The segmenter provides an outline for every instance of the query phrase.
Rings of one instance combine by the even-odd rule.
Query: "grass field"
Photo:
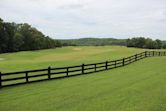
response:
[[[162,56],[163,57],[155,57],[147,58],[124,67],[103,72],[80,76],[63,79],[47,81],[23,85],[11,87],[4,88],[0,89],[0,111],[166,111],[166,61],[166,57]],[[23,70],[27,68],[39,68],[44,67],[48,65],[59,66],[77,64],[84,62],[93,62],[116,59],[144,51],[141,49],[136,49],[132,48],[130,49],[123,47],[112,47],[106,46],[104,47],[68,47],[60,49],[45,50],[41,51],[33,52],[22,52],[10,54],[4,54],[0,55],[0,58],[5,58],[0,63],[0,67],[5,71],[10,71]],[[32,66],[25,66],[31,64],[32,62]],[[9,66],[8,70],[5,66]]]
[[[124,57],[144,51],[143,49],[129,48],[117,46],[100,46],[96,47],[90,46],[92,47],[88,47],[84,46],[86,47],[69,47],[54,49],[45,50],[35,51],[29,51],[13,53],[5,54],[0,54],[0,71],[5,72],[19,71],[36,69],[41,68],[47,68],[48,66],[57,67],[68,66],[75,65],[79,65],[83,63],[104,62],[102,61],[118,59]]]

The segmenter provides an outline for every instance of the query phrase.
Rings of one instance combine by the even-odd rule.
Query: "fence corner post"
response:
[[[84,64],[82,64],[82,74],[84,74]]]
[[[51,67],[49,65],[48,70],[48,79],[51,79]]]
[[[2,73],[0,71],[0,89],[2,86]]]

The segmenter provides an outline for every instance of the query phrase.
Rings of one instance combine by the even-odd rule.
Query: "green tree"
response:
[[[22,24],[11,23],[7,22],[3,22],[2,18],[1,20],[0,18],[0,53],[11,52],[19,51],[24,50],[36,50],[50,48],[61,47],[61,43],[56,40],[49,38],[51,37],[46,36],[41,32],[37,30],[37,29],[26,23]]]
[[[154,41],[152,39],[148,38],[146,40],[146,48],[150,49],[154,49]]]
[[[20,49],[24,43],[23,39],[24,39],[22,35],[20,33],[16,33],[14,36],[13,41],[14,45],[13,43],[13,50],[16,51],[20,51],[22,49]]]
[[[161,49],[162,47],[162,41],[158,39],[155,40],[157,44],[157,49]]]

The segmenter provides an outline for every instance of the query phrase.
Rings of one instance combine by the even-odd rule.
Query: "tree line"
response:
[[[49,38],[51,37],[46,36],[41,32],[37,30],[37,29],[26,23],[22,24],[17,24],[13,22],[12,23],[6,22],[4,22],[0,17],[0,53],[14,52],[21,51],[37,50],[41,49],[45,49],[52,48],[61,47],[61,43],[59,41]]]
[[[166,49],[166,41],[162,41],[158,39],[154,40],[150,39],[151,38],[138,37],[137,38],[127,39],[126,43],[127,47],[134,47],[139,48],[154,49]]]
[[[113,45],[126,46],[126,39],[121,39],[107,38],[81,38],[79,39],[73,39],[59,40],[63,45],[64,46],[98,46]]]
[[[22,51],[28,51],[33,50],[46,49],[59,47],[66,46],[95,46],[114,45],[118,45],[123,46],[140,48],[155,49],[166,49],[166,41],[162,41],[158,39],[157,40],[153,40],[149,38],[139,37],[137,37],[129,39],[124,39],[104,38],[89,38],[75,39],[61,40],[57,40],[53,39],[48,36],[46,36],[41,32],[37,30],[37,29],[26,23],[22,24],[17,24],[13,22],[12,23],[8,22],[4,22],[0,17],[0,53],[4,53]]]

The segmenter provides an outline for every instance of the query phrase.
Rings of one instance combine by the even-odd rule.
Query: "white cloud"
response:
[[[166,29],[166,0],[0,0],[0,17],[6,21],[13,21],[19,23],[23,22],[27,22],[38,28],[40,30],[44,32],[45,34],[55,38],[90,37],[90,36],[97,37],[110,37],[125,38],[135,36],[145,36],[162,39],[166,39],[165,35],[166,35],[165,29]]]

